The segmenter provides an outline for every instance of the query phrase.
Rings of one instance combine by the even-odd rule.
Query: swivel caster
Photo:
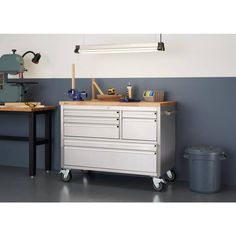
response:
[[[62,181],[66,182],[70,182],[72,178],[72,174],[70,170],[68,169],[64,170],[63,168],[60,172]]]
[[[164,180],[159,178],[153,177],[153,187],[156,191],[160,192],[161,191],[165,188],[165,184]]]
[[[170,170],[169,169],[166,173],[166,181],[169,182],[174,182],[176,178],[176,173],[174,171]]]

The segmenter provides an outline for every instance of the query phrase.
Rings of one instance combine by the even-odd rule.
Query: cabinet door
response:
[[[127,118],[123,118],[122,131],[122,138],[124,139],[137,140],[141,140],[156,141],[157,139],[157,123],[155,119],[137,119]]]
[[[64,147],[64,164],[66,165],[80,167],[86,167],[106,169],[131,171],[146,172],[155,173],[157,168],[156,160],[157,158],[154,152],[138,152],[121,150],[121,151],[116,150],[102,149],[91,148],[71,147]]]

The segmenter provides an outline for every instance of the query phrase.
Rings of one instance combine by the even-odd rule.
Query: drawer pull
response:
[[[154,122],[157,122],[157,120],[154,120]]]
[[[119,128],[119,126],[116,127]]]
[[[119,121],[118,117],[117,120],[118,121]]]

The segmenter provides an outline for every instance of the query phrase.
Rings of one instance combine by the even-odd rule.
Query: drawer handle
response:
[[[119,111],[117,111],[117,114],[119,114]]]
[[[119,121],[119,118],[117,118],[117,121]]]
[[[157,122],[157,120],[154,120],[154,122]]]
[[[119,128],[119,126],[116,127]]]
[[[154,154],[155,155],[157,155],[156,151]]]

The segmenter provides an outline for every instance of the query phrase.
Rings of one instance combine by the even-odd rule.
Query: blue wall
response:
[[[167,100],[174,100],[178,102],[178,109],[176,125],[177,130],[176,145],[176,169],[179,179],[187,179],[187,164],[182,156],[185,146],[192,144],[207,144],[221,146],[225,151],[229,158],[224,162],[223,169],[223,183],[236,185],[236,177],[235,173],[236,165],[236,110],[234,109],[236,100],[236,78],[159,78],[161,79],[148,78],[138,79],[140,78],[126,79],[96,79],[102,88],[116,87],[119,92],[124,93],[126,85],[130,82],[134,86],[136,98],[141,98],[143,90],[157,88],[167,91]],[[69,88],[71,83],[69,79],[43,79],[34,81],[38,81],[40,85],[33,85],[28,93],[27,98],[36,101],[40,101],[46,104],[57,105],[60,100],[67,100],[66,93]],[[24,143],[0,141],[0,165],[28,166],[28,145]],[[26,133],[28,128],[26,119],[22,116],[15,117],[6,115],[0,115],[0,125],[1,133],[16,133],[21,134]],[[55,112],[53,129],[54,139],[53,168],[60,169],[60,120],[59,109]],[[91,88],[91,84],[90,80],[81,79],[77,81],[77,88],[90,92]],[[43,168],[43,146],[38,147],[38,167]],[[41,135],[42,121],[40,117],[38,130]]]

